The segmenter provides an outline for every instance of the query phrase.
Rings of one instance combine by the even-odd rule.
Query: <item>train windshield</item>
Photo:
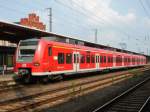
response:
[[[39,40],[37,39],[30,39],[21,41],[20,42],[18,50],[18,61],[25,62],[31,62],[33,58],[38,44]]]

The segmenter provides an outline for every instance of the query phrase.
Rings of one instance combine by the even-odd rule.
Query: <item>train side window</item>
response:
[[[128,62],[130,62],[130,58],[128,58]]]
[[[58,64],[64,64],[64,53],[58,53]]]
[[[108,57],[108,63],[112,62],[111,61],[110,57]]]
[[[116,57],[116,63],[119,63],[119,57]]]
[[[110,57],[110,63],[112,63],[112,57]]]
[[[72,62],[72,54],[71,53],[67,53],[66,56],[66,64],[71,64]]]
[[[113,64],[113,57],[111,57],[111,61]]]
[[[85,63],[85,56],[83,55],[81,55],[80,63]]]
[[[48,51],[49,56],[52,56],[52,47],[50,47],[49,46]]]
[[[100,56],[100,62],[103,63],[103,56]]]
[[[95,56],[93,55],[91,55],[91,63],[95,63]]]
[[[106,56],[104,56],[104,63],[106,63]]]
[[[108,63],[112,63],[112,57],[108,57]]]
[[[86,58],[86,62],[89,63],[90,63],[90,55],[87,55]]]
[[[99,56],[99,63],[101,63],[101,56]]]

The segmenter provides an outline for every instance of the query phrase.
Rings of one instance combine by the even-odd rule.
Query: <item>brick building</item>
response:
[[[14,62],[14,56],[16,47],[19,40],[18,41],[10,42],[9,40],[5,40],[5,37],[2,38],[1,36],[0,40],[1,38],[0,43],[0,73],[2,72],[5,67],[6,72],[7,71],[13,70]],[[46,26],[40,21],[39,16],[38,16],[34,13],[32,13],[28,15],[28,17],[20,19],[20,21],[16,23],[30,28],[32,28],[42,30],[44,31],[46,28]],[[13,37],[13,33],[8,31],[5,31],[5,35],[7,36],[8,35]],[[20,35],[20,40],[23,39]],[[12,29],[10,28],[10,30],[14,30]],[[23,33],[22,31],[21,33]]]

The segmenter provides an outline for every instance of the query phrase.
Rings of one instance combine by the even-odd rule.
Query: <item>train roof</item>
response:
[[[102,55],[103,53],[108,55],[109,53],[110,55],[113,54],[121,55],[130,56],[135,56],[136,57],[137,56],[138,58],[139,55],[134,54],[130,54],[122,52],[114,51],[105,49],[101,49],[93,47],[86,46],[80,45],[76,45],[78,46],[68,43],[66,43],[54,41],[49,40],[51,41],[46,41],[48,40],[44,38],[44,40],[42,37],[41,41],[44,42],[42,41],[49,42],[47,43],[55,46],[68,48],[72,49],[73,48],[82,49],[81,52],[83,50],[84,52],[84,50],[88,52],[95,52],[100,51]],[[143,55],[140,55],[140,57],[141,56]],[[30,38],[29,40],[31,40]]]
[[[12,42],[17,43],[21,40],[29,39],[34,37],[39,38],[43,37],[47,38],[51,37],[53,38],[58,37],[63,39],[67,41],[68,40],[73,41],[75,45],[76,44],[81,44],[85,46],[97,48],[113,51],[115,51],[119,52],[132,54],[137,55],[141,55],[146,56],[144,55],[139,53],[131,52],[133,51],[124,50],[117,48],[107,46],[93,43],[94,42],[90,42],[83,40],[79,39],[70,37],[71,36],[66,36],[54,33],[41,30],[33,28],[28,27],[26,26],[20,25],[13,23],[5,21],[0,20],[0,32],[1,40],[6,40]]]

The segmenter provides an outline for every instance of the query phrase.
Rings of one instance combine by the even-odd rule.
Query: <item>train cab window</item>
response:
[[[64,53],[58,53],[58,64],[64,64]]]
[[[80,57],[80,63],[85,63],[85,56],[84,55],[80,55],[81,59]]]
[[[66,64],[71,64],[72,62],[72,54],[71,53],[67,53],[66,56]]]
[[[95,56],[93,55],[91,55],[91,63],[95,63]]]
[[[52,48],[50,46],[48,49],[48,55],[51,56],[52,56]]]
[[[90,63],[90,55],[87,55],[86,58],[86,62],[89,63]]]

